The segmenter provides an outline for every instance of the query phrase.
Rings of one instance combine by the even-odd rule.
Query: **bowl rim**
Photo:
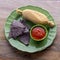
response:
[[[32,26],[30,30],[30,37],[35,41],[40,41],[44,40],[47,36],[48,35],[48,31],[46,27],[44,25],[40,24],[35,24],[37,25]],[[44,37],[41,39],[34,39],[32,36],[31,32],[33,28],[35,28],[36,27],[40,27],[44,29],[46,33]]]

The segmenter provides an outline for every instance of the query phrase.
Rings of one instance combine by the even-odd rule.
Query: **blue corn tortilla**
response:
[[[27,29],[29,29],[30,31],[31,26],[27,24],[26,25],[26,20],[24,19],[19,21],[23,24],[23,25],[27,27]]]
[[[30,40],[30,36],[29,32],[27,33],[22,34],[24,35],[19,36],[19,40],[26,45],[28,45]]]
[[[29,31],[30,27],[26,24],[25,20],[19,20],[21,21],[14,20],[11,25],[9,36],[10,38],[14,38],[14,39],[18,38],[19,42],[20,41],[26,45],[28,45],[30,40],[30,36]]]
[[[22,35],[25,28],[25,26],[21,23],[18,21],[14,20],[11,25],[10,35],[9,33],[10,38],[14,38],[14,39],[18,37],[16,36]]]

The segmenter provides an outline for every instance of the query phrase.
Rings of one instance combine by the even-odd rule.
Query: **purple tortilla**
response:
[[[26,45],[28,45],[30,40],[30,37],[28,25],[26,24],[25,20],[21,20],[21,21],[14,20],[11,25],[10,34],[9,32],[9,37],[12,38],[16,39],[18,37],[19,40]]]
[[[28,33],[24,33],[26,34],[21,35],[19,38],[20,41],[26,45],[28,45],[30,40],[30,34]]]
[[[26,23],[26,20],[20,20],[21,23],[24,23],[22,24],[28,28],[26,29],[29,29],[30,31],[31,26]]]
[[[14,20],[12,24],[11,23],[11,28],[9,36],[12,38],[17,38],[17,36],[22,35],[25,28],[25,26],[21,23],[18,21]]]

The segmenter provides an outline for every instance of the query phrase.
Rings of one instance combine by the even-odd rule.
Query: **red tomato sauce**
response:
[[[40,27],[35,27],[34,29],[33,27],[31,34],[33,38],[39,40],[37,39],[42,39],[45,35],[46,33],[44,29]]]

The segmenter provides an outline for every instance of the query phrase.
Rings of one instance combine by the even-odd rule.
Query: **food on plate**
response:
[[[16,9],[17,13],[22,14],[23,17],[28,20],[31,21],[36,24],[46,24],[50,26],[51,27],[53,27],[55,25],[53,21],[49,21],[47,17],[43,14],[37,11],[32,10],[28,9],[26,9],[22,11],[18,9],[17,10]]]
[[[45,26],[38,24],[39,25],[35,25],[31,28],[30,33],[31,38],[36,41],[40,41],[45,39],[47,35],[48,32]]]
[[[48,18],[45,15],[41,13],[36,11],[38,11],[30,10],[30,9],[26,9],[22,11],[18,9],[17,12],[23,16],[23,19],[19,21],[18,20],[15,20],[12,22],[12,24],[11,24],[11,29],[10,30],[9,36],[10,38],[13,38],[15,39],[18,38],[20,42],[20,41],[26,45],[28,45],[30,40],[30,35],[32,39],[36,41],[41,41],[41,40],[44,40],[47,37],[47,33],[48,33],[47,28],[43,25],[46,24],[49,25],[50,27],[53,27],[54,26],[54,22],[53,21],[49,21]],[[36,25],[35,25],[32,28],[28,24],[26,24],[26,22],[28,20],[36,24]],[[28,19],[26,20],[26,19]]]
[[[29,29],[27,27],[28,25],[25,25],[21,22],[23,22],[26,24],[24,19],[23,21],[22,20],[20,21],[14,20],[11,25],[9,36],[9,38],[13,38],[14,39],[18,38],[20,41],[26,45],[29,44],[30,38],[29,33]]]

